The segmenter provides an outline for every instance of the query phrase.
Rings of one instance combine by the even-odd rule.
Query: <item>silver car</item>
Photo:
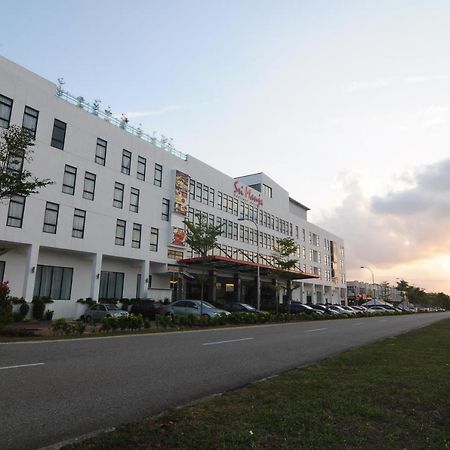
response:
[[[115,317],[128,316],[128,312],[124,311],[114,304],[95,304],[88,309],[84,315],[85,321],[89,322],[93,322],[100,321],[105,317]]]
[[[173,316],[178,315],[188,315],[190,314],[198,316],[207,316],[211,318],[222,314],[229,315],[229,312],[218,308],[207,302],[198,300],[180,300],[172,303],[164,307],[166,314]]]

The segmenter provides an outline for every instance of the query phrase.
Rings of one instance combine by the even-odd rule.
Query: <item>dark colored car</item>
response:
[[[252,313],[256,313],[257,314],[262,312],[251,306],[245,303],[239,303],[235,302],[233,303],[229,303],[224,305],[222,309],[223,309],[229,312]]]
[[[320,309],[315,309],[310,306],[297,302],[292,302],[290,305],[289,312],[292,314],[296,314],[303,313],[310,314],[314,313],[319,314],[323,314],[323,311],[319,310]],[[286,312],[289,310],[288,309],[287,305],[280,305],[280,312]]]
[[[162,303],[151,300],[142,300],[131,305],[130,311],[131,314],[141,314],[142,316],[151,320],[154,320],[157,314],[166,314],[163,308],[164,306]]]

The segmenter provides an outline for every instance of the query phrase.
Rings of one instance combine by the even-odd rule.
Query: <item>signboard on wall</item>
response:
[[[234,195],[237,195],[255,204],[259,207],[263,206],[263,199],[260,193],[256,194],[255,194],[253,189],[248,186],[244,185],[242,185],[239,181],[235,181],[234,184]]]
[[[174,212],[181,215],[186,216],[188,209],[188,198],[189,192],[188,190],[189,186],[189,176],[182,172],[177,170],[175,178],[175,193],[174,208]]]
[[[171,245],[173,245],[183,247],[185,246],[186,230],[178,227],[173,227]]]

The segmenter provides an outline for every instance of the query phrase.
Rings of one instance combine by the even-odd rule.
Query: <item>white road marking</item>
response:
[[[326,328],[318,328],[320,329],[315,329],[303,331],[306,333],[320,331],[328,329]]]
[[[12,369],[16,368],[29,367],[35,366],[44,365],[44,363],[35,363],[31,364],[27,364],[19,365],[10,366],[0,367],[0,370]]]
[[[248,337],[250,338],[245,338],[229,340],[219,341],[214,342],[202,343],[201,345],[205,346],[208,345],[214,345],[227,343],[243,341],[255,339],[252,337]]]

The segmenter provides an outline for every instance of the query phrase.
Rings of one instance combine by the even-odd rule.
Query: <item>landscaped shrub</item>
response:
[[[68,321],[68,320],[64,318],[60,318],[52,322],[52,331],[56,334],[74,335],[76,334],[80,335],[83,334],[86,328],[86,324],[80,322],[72,323]]]
[[[28,328],[10,327],[0,328],[0,336],[9,337],[30,337],[35,335],[33,330],[27,329]]]
[[[14,313],[13,314],[13,318],[15,322],[19,322],[23,320],[24,320],[28,313],[30,308],[29,304],[26,302],[24,301],[20,303],[19,311]]]
[[[0,282],[0,329],[12,320],[12,305],[10,300],[9,295],[10,290],[8,285],[8,281]]]
[[[33,303],[32,314],[33,318],[37,320],[42,320],[43,318],[44,313],[45,309],[45,304],[41,299],[37,298],[32,300],[32,305]]]

